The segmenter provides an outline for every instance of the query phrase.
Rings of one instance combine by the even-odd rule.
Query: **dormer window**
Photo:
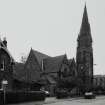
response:
[[[4,61],[2,61],[0,69],[2,70],[0,71],[4,71]]]

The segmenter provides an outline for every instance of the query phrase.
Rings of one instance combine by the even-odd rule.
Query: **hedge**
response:
[[[15,103],[27,102],[32,101],[44,101],[45,99],[45,93],[41,91],[28,91],[30,92],[26,91],[28,92],[24,91],[25,92],[21,91],[20,92],[18,91],[19,92],[13,91],[11,92],[6,92],[5,97],[5,102],[6,104]],[[3,92],[4,91],[0,92],[0,105],[2,105],[4,100],[4,96]]]
[[[56,98],[58,99],[67,98],[69,96],[67,91],[65,90],[58,90],[56,93]]]

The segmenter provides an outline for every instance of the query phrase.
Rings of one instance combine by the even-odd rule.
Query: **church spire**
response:
[[[90,24],[89,23],[87,9],[86,5],[85,3],[84,11],[83,15],[82,22],[79,35],[78,38],[79,41],[81,37],[82,39],[83,35],[85,38],[86,36],[90,37],[90,41],[92,41],[91,33]]]
[[[86,4],[85,4],[83,16],[82,22],[82,26],[86,24],[87,26],[89,24],[88,19],[87,9]]]
[[[83,15],[82,22],[79,35],[78,36],[77,48],[76,63],[77,68],[78,76],[83,82],[84,87],[84,91],[86,92],[91,90],[93,85],[93,55],[92,40],[91,31],[89,22],[88,17],[86,5],[85,3],[84,11]]]

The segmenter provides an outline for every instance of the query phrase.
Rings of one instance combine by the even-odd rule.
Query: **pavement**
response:
[[[49,97],[51,98],[46,98],[45,102],[42,104],[48,104],[55,103],[59,102],[66,101],[79,100],[83,98],[84,97],[79,97],[73,98],[69,97],[71,98],[60,99],[56,99],[55,97]]]
[[[71,99],[64,99],[63,101],[63,99],[60,101],[54,103],[46,104],[49,105],[105,105],[105,96],[96,96],[96,98],[94,99],[89,99],[79,98],[75,99],[77,98]]]
[[[85,98],[69,101],[71,100],[65,100],[61,102],[59,102],[48,104],[46,105],[105,105],[105,96],[98,96],[94,99],[83,99]]]

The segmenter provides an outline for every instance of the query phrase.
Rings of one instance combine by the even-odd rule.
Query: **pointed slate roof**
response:
[[[35,50],[31,49],[32,52],[35,56],[36,57],[39,64],[41,66],[43,58],[44,59],[49,57],[51,57],[47,55],[42,53]]]
[[[71,75],[75,76],[74,75],[76,76],[77,74],[76,67],[76,63],[74,58],[68,60],[69,64],[70,71]]]
[[[66,55],[62,55],[60,56],[52,57],[44,59],[43,61],[44,65],[44,69],[45,73],[54,73],[58,72],[63,62],[64,58],[66,58]]]
[[[85,4],[83,16],[82,21],[80,32],[78,36],[78,41],[82,36],[86,35],[84,36],[88,35],[88,38],[89,36],[91,41],[92,41],[91,32],[90,24],[89,23],[87,9],[86,4]]]
[[[88,18],[87,9],[86,4],[85,4],[83,16],[82,23],[82,25],[86,23],[87,25],[89,23]]]
[[[21,72],[21,80],[28,83],[32,83],[35,82],[40,81],[41,77],[40,79],[40,75],[42,71],[42,66],[41,68],[42,64],[42,60],[45,58],[50,57],[46,55],[34,50],[31,48],[29,55],[24,65],[24,67],[22,71]]]
[[[70,67],[72,63],[76,64],[75,59],[73,57],[72,59],[68,59],[69,65]]]
[[[69,67],[71,64],[73,59],[68,59]]]

